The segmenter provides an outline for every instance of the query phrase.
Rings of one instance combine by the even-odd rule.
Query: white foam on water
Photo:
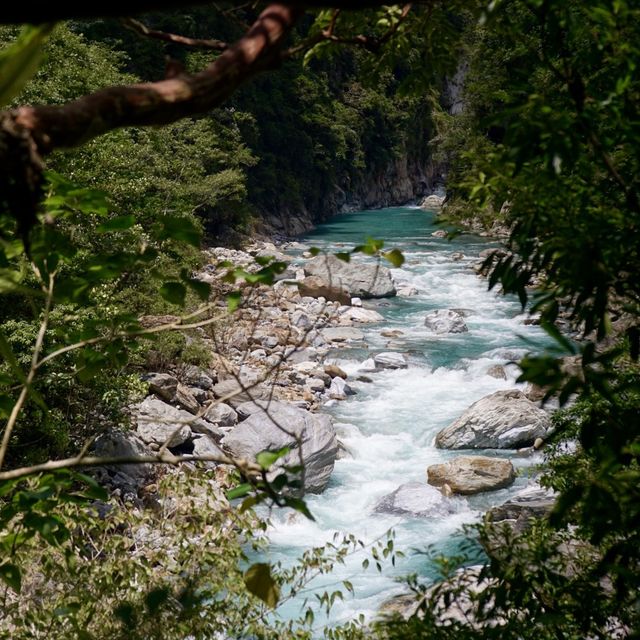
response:
[[[430,544],[450,546],[461,526],[478,520],[485,508],[503,502],[518,489],[527,485],[541,455],[521,459],[513,452],[493,452],[489,454],[508,455],[522,472],[512,488],[469,498],[458,498],[450,514],[421,518],[375,513],[377,501],[407,482],[425,482],[428,465],[443,461],[461,453],[436,449],[433,444],[435,435],[478,399],[498,390],[514,388],[518,368],[509,364],[532,349],[521,339],[540,342],[543,334],[539,327],[524,325],[519,302],[487,290],[487,282],[477,277],[469,266],[478,261],[477,252],[489,243],[456,246],[425,234],[393,239],[389,246],[398,246],[407,258],[402,268],[391,270],[395,280],[417,288],[418,295],[381,301],[365,301],[385,317],[384,323],[363,326],[371,357],[378,351],[388,350],[408,353],[408,369],[366,372],[372,383],[358,382],[355,378],[368,354],[346,348],[332,359],[350,376],[348,381],[358,394],[332,408],[339,438],[352,456],[337,461],[329,486],[322,495],[305,498],[317,521],[313,522],[298,514],[274,513],[269,531],[270,559],[290,563],[308,548],[331,542],[335,533],[352,533],[368,545],[393,527],[398,550],[424,549]],[[353,619],[359,612],[373,618],[383,600],[400,592],[396,579],[413,571],[427,575],[434,571],[427,556],[411,554],[393,567],[388,562],[381,573],[362,570],[363,553],[356,554],[335,567],[332,573],[315,579],[307,593],[285,606],[281,615],[296,617],[303,597],[350,579],[357,593],[334,606],[329,623]],[[467,333],[435,335],[423,325],[426,314],[436,309],[466,309]],[[491,377],[487,372],[492,365],[505,365],[507,380]],[[379,335],[385,329],[400,329],[404,334],[391,338]],[[313,243],[328,250],[338,246],[315,237]],[[465,257],[455,263],[450,256],[457,251],[464,251]]]

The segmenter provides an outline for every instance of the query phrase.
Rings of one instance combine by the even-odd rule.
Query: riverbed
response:
[[[464,537],[462,526],[478,521],[489,507],[501,503],[531,482],[541,455],[520,456],[514,451],[476,451],[485,454],[511,458],[520,475],[510,488],[465,498],[453,496],[446,513],[437,508],[432,515],[420,518],[377,513],[375,509],[381,498],[408,482],[426,483],[426,468],[431,464],[444,461],[460,453],[437,449],[434,445],[435,434],[454,420],[475,401],[498,390],[517,387],[518,368],[513,362],[528,352],[542,349],[547,341],[539,327],[523,324],[526,316],[515,298],[487,290],[487,281],[477,276],[473,268],[481,251],[496,244],[486,239],[464,234],[452,240],[431,236],[438,228],[434,214],[411,206],[339,215],[301,240],[328,252],[346,251],[369,237],[385,240],[385,248],[400,248],[406,260],[402,267],[391,270],[395,282],[416,291],[411,295],[368,301],[364,305],[381,313],[385,321],[363,327],[366,346],[344,347],[326,357],[349,373],[349,383],[358,394],[323,410],[333,415],[339,438],[349,454],[337,462],[328,488],[321,494],[305,498],[316,522],[285,513],[271,514],[269,560],[290,563],[307,549],[331,541],[336,532],[350,532],[367,543],[384,536],[389,529],[396,530],[395,546],[407,555],[394,564],[384,563],[382,572],[361,569],[366,552],[351,556],[329,575],[318,577],[305,594],[281,608],[281,616],[297,617],[303,598],[326,589],[340,588],[341,580],[351,581],[356,595],[345,594],[344,602],[337,601],[328,620],[334,625],[362,614],[371,619],[385,600],[407,589],[397,580],[412,572],[429,581],[437,576],[436,566],[425,550],[430,549],[449,556],[458,552]],[[468,333],[435,335],[423,325],[428,311],[452,308],[464,309]],[[365,372],[372,382],[356,381],[364,360],[381,351],[402,352],[408,359],[408,369]],[[503,365],[507,379],[496,378],[487,373],[495,365]],[[394,330],[400,333],[393,337],[380,335]]]

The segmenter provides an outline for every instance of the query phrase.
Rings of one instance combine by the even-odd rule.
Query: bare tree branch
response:
[[[27,131],[35,142],[40,153],[47,153],[56,148],[73,147],[116,128],[170,123],[186,116],[205,112],[221,104],[239,86],[260,72],[277,67],[280,63],[280,48],[302,12],[282,4],[270,4],[260,15],[246,34],[223,53],[203,71],[192,75],[184,74],[167,80],[107,88],[63,105],[23,106],[0,115],[0,120],[10,119],[23,131]]]
[[[123,26],[142,36],[167,42],[192,47],[223,51],[228,48],[228,43],[219,40],[192,38],[149,28],[144,23],[132,18],[123,18],[121,22]]]
[[[136,464],[163,464],[178,465],[182,463],[202,461],[236,466],[245,476],[262,476],[262,467],[254,463],[241,459],[236,459],[220,454],[193,455],[189,454],[181,455],[175,455],[168,451],[154,455],[148,455],[99,457],[81,455],[63,459],[47,461],[47,462],[30,466],[17,468],[0,473],[0,482],[22,478],[42,472],[85,467],[85,468],[111,465]]]

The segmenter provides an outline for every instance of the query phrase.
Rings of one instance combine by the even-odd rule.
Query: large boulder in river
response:
[[[418,482],[410,482],[402,485],[396,490],[380,499],[373,510],[378,513],[402,516],[417,517],[442,517],[456,512],[458,505],[454,500],[445,498],[441,492],[435,488],[426,484]]]
[[[437,464],[429,466],[427,471],[428,483],[436,487],[448,487],[452,494],[468,495],[495,490],[510,486],[515,481],[515,471],[511,460],[484,456],[460,456],[443,464]]]
[[[251,410],[244,404],[242,408],[244,413],[251,411],[250,415],[222,440],[222,444],[233,456],[253,460],[260,451],[275,451],[287,447],[292,448],[290,452],[275,463],[276,468],[284,466],[296,466],[300,464],[300,456],[297,439],[301,439],[301,450],[304,467],[304,491],[311,493],[319,493],[323,491],[330,478],[338,452],[338,445],[335,430],[330,417],[325,414],[314,414],[305,410],[276,401],[255,403]]]
[[[336,301],[343,305],[349,305],[351,302],[351,296],[349,292],[345,287],[339,286],[332,286],[319,276],[312,275],[306,277],[297,283],[298,289],[301,296],[307,296],[316,298],[323,297],[327,300],[332,301]]]
[[[468,327],[464,321],[464,315],[457,310],[447,309],[440,309],[430,313],[426,316],[424,325],[434,333],[438,334],[455,333],[463,333],[468,331]]]
[[[337,258],[331,254],[318,256],[308,262],[304,267],[305,273],[309,276],[318,276],[331,286],[346,289],[352,297],[369,298],[376,298],[396,296],[396,289],[392,280],[389,269],[381,265],[362,263],[347,263]]]
[[[485,448],[514,449],[531,446],[537,438],[545,438],[551,427],[550,419],[547,413],[534,404],[520,390],[503,390],[484,397],[472,405],[455,421],[436,435],[436,447],[451,449]]]
[[[394,352],[384,352],[374,356],[373,360],[375,364],[375,369],[406,369],[408,366],[406,357],[403,354]]]

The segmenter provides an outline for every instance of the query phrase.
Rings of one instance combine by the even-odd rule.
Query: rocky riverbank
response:
[[[304,491],[321,492],[327,484],[336,459],[343,454],[330,417],[321,410],[354,395],[349,376],[326,356],[344,346],[366,346],[362,327],[381,322],[382,316],[368,305],[368,300],[414,293],[405,283],[395,281],[384,265],[357,261],[345,262],[332,255],[311,256],[303,245],[257,242],[242,251],[216,247],[206,251],[207,265],[196,275],[222,297],[232,289],[220,264],[232,264],[254,274],[261,266],[256,262],[270,257],[289,265],[274,286],[245,286],[243,302],[236,311],[212,327],[202,328],[200,337],[211,353],[211,367],[190,367],[148,373],[143,378],[148,384],[149,397],[131,409],[133,432],[112,432],[98,439],[96,450],[100,455],[152,455],[162,449],[197,457],[225,454],[252,460],[260,451],[285,447],[295,449],[277,464],[290,465],[301,455],[307,462]],[[453,449],[516,449],[540,447],[550,428],[548,415],[518,390],[497,392],[480,400],[436,436],[436,446]],[[513,469],[499,471],[495,483],[477,483],[477,475],[491,475],[487,466],[475,470],[473,457],[460,456],[470,464],[449,463],[445,480],[434,481],[435,469],[429,469],[430,483],[438,486],[445,496],[496,489],[512,481]],[[152,480],[152,465],[131,466],[104,470],[102,479],[135,500]],[[465,332],[465,309],[441,309],[426,315],[424,324],[435,336]],[[362,383],[378,370],[407,368],[406,354],[386,350],[364,360],[356,377]],[[404,504],[415,502],[405,510],[418,514],[426,510],[419,504],[428,488],[418,491],[399,490]],[[291,250],[308,257],[305,261],[292,261]],[[172,322],[173,317],[159,317],[146,323]],[[382,503],[392,505],[399,500],[395,494]],[[495,458],[492,469],[503,462]]]
[[[307,466],[302,480],[306,494],[324,493],[333,473],[336,460],[361,453],[341,443],[343,428],[325,411],[352,398],[358,399],[387,376],[416,366],[415,356],[407,349],[403,330],[390,328],[381,313],[392,297],[407,305],[418,292],[401,270],[391,272],[383,265],[354,257],[348,264],[333,257],[314,256],[300,243],[272,244],[259,241],[241,251],[219,248],[207,250],[205,265],[196,277],[210,284],[219,299],[219,312],[211,325],[196,330],[211,357],[209,366],[170,367],[145,374],[149,395],[131,410],[132,430],[108,433],[97,442],[101,454],[121,453],[151,455],[165,449],[173,454],[207,458],[222,454],[252,460],[260,451],[289,447],[291,452],[277,462],[271,478],[279,473],[278,467],[297,465],[301,455]],[[550,432],[549,416],[519,390],[508,388],[479,399],[438,432],[434,444],[451,450],[446,465],[424,465],[421,480],[401,483],[369,507],[372,516],[433,520],[468,510],[467,496],[501,491],[519,477],[514,456],[531,456]],[[441,308],[423,313],[421,323],[431,344],[468,339],[475,332],[473,308]],[[288,265],[274,286],[242,285],[243,301],[233,313],[227,315],[225,295],[240,285],[228,281],[226,263],[233,263],[253,275],[262,267],[255,262],[272,256]],[[157,467],[148,464],[102,471],[102,480],[134,502],[152,499]],[[220,488],[225,488],[223,466],[211,461],[197,463],[211,468]],[[473,280],[473,259],[459,251],[451,255],[453,262],[462,261]],[[502,365],[491,364],[485,373],[501,383],[507,376]],[[358,353],[358,367],[337,366],[341,354]],[[172,322],[172,317],[145,318],[149,326]],[[485,448],[504,450],[500,455],[486,453]],[[196,466],[193,461],[180,468]]]

